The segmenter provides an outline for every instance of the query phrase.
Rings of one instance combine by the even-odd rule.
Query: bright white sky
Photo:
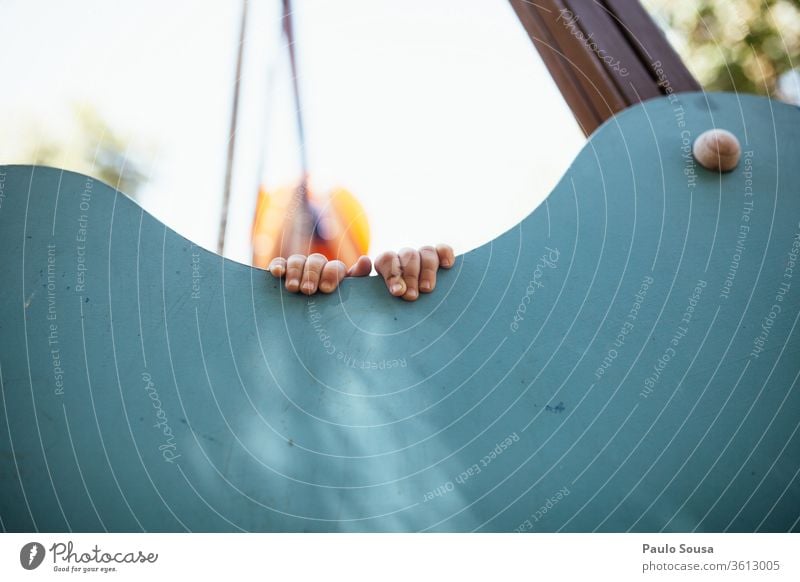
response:
[[[317,188],[343,184],[364,203],[372,229],[371,254],[405,245],[450,242],[460,254],[493,239],[528,215],[549,193],[585,142],[579,128],[506,0],[295,0],[295,23],[311,173]],[[0,124],[0,163],[18,162],[32,123],[48,132],[63,133],[71,102],[87,102],[98,108],[113,129],[132,135],[131,151],[155,151],[144,159],[151,181],[139,196],[140,203],[160,220],[206,249],[216,250],[241,2],[57,0],[5,0],[0,3]],[[279,0],[251,0],[233,194],[225,256],[249,264],[249,232],[259,177],[269,185],[284,184],[296,177],[298,158],[285,45],[280,33]]]

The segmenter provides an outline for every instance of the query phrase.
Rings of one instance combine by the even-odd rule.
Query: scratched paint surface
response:
[[[796,265],[800,231],[800,111],[750,96],[688,94],[631,108],[608,122],[593,136],[545,204],[499,238],[459,257],[453,270],[441,273],[437,291],[411,305],[391,298],[377,279],[344,281],[338,294],[310,298],[288,294],[264,272],[221,258],[176,234],[112,188],[80,175],[42,167],[7,166],[0,169],[0,383],[0,517],[5,531],[474,531],[797,531],[800,512],[800,412],[798,316],[800,312],[800,273]],[[743,158],[735,172],[721,176],[695,167],[687,151],[696,135],[714,125],[734,132],[743,144]]]

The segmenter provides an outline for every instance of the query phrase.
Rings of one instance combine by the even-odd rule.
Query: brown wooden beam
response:
[[[702,87],[688,69],[667,39],[663,32],[653,20],[643,6],[636,0],[602,0],[606,8],[613,17],[619,24],[621,32],[625,35],[632,48],[638,52],[641,60],[647,64],[652,78],[658,80],[653,64],[659,62],[666,79],[676,92],[685,92],[700,91]],[[666,92],[662,86],[661,93]]]
[[[670,90],[675,92],[700,90],[699,86],[658,28],[637,0],[509,0],[585,134],[589,135],[601,124],[620,110],[644,100],[665,94],[668,89],[664,79],[668,78]]]

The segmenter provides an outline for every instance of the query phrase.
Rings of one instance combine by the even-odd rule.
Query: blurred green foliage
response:
[[[763,94],[773,94],[779,75],[800,65],[800,0],[642,0],[644,5],[666,30],[670,39],[686,64],[704,87],[709,90],[745,92]]]
[[[29,138],[33,143],[21,163],[30,163],[68,169],[99,179],[134,199],[141,187],[148,181],[148,177],[137,157],[130,147],[131,140],[109,126],[96,109],[86,104],[80,104],[73,107],[74,120],[74,130],[68,139],[55,139],[48,134]]]

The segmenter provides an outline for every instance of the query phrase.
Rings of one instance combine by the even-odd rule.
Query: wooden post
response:
[[[641,101],[671,92],[697,91],[701,88],[670,45],[660,30],[637,0],[509,0],[585,134],[589,135],[607,119],[619,111]]]

